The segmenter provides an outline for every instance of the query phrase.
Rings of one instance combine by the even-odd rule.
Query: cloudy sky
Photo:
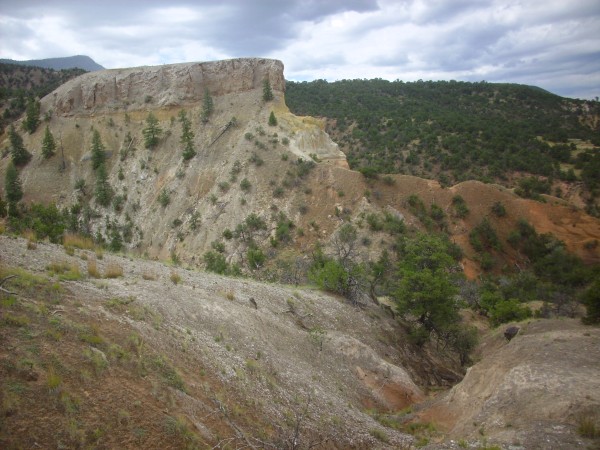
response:
[[[523,83],[538,86],[563,96],[590,99],[600,95],[600,0],[206,0],[188,1],[88,0],[0,0],[0,57],[21,60],[85,54],[107,68],[112,68],[253,56],[276,58],[284,61],[286,78],[292,80],[375,78],[414,80],[456,80]]]

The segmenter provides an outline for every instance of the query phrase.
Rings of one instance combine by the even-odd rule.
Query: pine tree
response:
[[[146,119],[146,126],[142,131],[144,138],[144,143],[146,148],[149,149],[154,148],[158,143],[162,130],[158,124],[158,119],[151,113],[149,113]]]
[[[180,141],[184,147],[182,157],[183,155],[184,160],[188,160],[192,158],[196,155],[193,144],[194,134],[191,129],[191,123],[186,114],[184,110],[181,110],[179,114],[179,119],[182,125],[182,135]]]
[[[94,130],[92,139],[91,156],[92,162],[92,166],[93,170],[98,169],[104,162],[106,158],[105,149],[102,143],[100,135],[98,131]]]
[[[3,201],[1,195],[0,197],[0,218],[6,217],[7,212],[6,209],[6,203]]]
[[[454,283],[456,262],[450,254],[447,241],[435,235],[419,234],[412,240],[404,239],[399,242],[399,249],[402,256],[398,264],[398,279],[397,290],[393,293],[399,316],[412,318],[417,326],[413,330],[419,338],[422,343],[433,333],[440,337],[453,326],[460,322],[459,307],[455,300],[458,289]]]
[[[263,99],[265,102],[273,100],[274,97],[270,83],[268,78],[263,81]]]
[[[278,123],[273,111],[271,111],[268,122],[269,126],[276,126],[277,124]]]
[[[95,192],[96,202],[100,205],[105,207],[109,205],[112,195],[112,190],[108,182],[108,178],[105,166],[102,162],[98,167],[96,171],[96,181]]]
[[[202,116],[202,121],[203,123],[207,123],[211,114],[213,113],[214,107],[213,100],[208,89],[209,88],[205,88],[204,93],[203,107]]]
[[[17,170],[13,162],[10,162],[7,167],[5,178],[5,188],[8,204],[9,205],[8,212],[10,216],[18,216],[17,203],[23,198],[23,193],[22,184]]]
[[[25,149],[22,138],[19,134],[15,129],[13,125],[9,129],[9,137],[11,148],[12,162],[17,166],[21,166],[26,164],[31,158],[31,154]]]
[[[40,122],[40,103],[33,98],[29,98],[27,105],[26,113],[26,117],[23,123],[23,128],[31,134],[36,130]]]
[[[47,125],[45,131],[44,137],[42,143],[42,155],[47,159],[53,156],[55,152],[56,147],[56,143],[52,134]]]
[[[581,300],[586,307],[587,312],[586,316],[581,320],[587,324],[596,324],[600,323],[600,280],[596,279],[581,296]]]
[[[123,246],[123,240],[121,234],[119,230],[116,226],[113,226],[110,235],[111,240],[110,241],[109,247],[112,252],[120,252]]]

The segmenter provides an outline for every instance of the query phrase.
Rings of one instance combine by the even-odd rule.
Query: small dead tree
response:
[[[345,267],[352,263],[356,255],[357,239],[357,232],[355,227],[351,223],[346,223],[340,227],[338,231],[334,236],[332,240],[332,246],[337,260]]]
[[[317,448],[325,444],[329,440],[310,430],[308,423],[310,416],[310,408],[312,404],[312,395],[309,393],[304,404],[297,404],[290,412],[287,422],[287,427],[278,426],[279,430],[279,437],[276,443],[271,447],[274,448],[288,450],[307,450]]]

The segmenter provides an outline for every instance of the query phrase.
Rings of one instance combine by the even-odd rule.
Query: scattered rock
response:
[[[506,329],[504,333],[504,337],[509,341],[510,341],[519,333],[520,329],[519,327],[515,326],[511,326]]]

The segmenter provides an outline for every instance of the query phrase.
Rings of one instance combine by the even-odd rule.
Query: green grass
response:
[[[47,375],[46,385],[49,391],[49,392],[53,393],[58,391],[58,389],[62,383],[62,377],[58,374],[56,373],[54,369],[50,369]]]
[[[260,366],[258,362],[256,360],[252,359],[247,359],[246,362],[246,368],[249,373],[254,374],[258,373],[260,370]]]
[[[137,321],[150,321],[155,329],[159,329],[162,323],[163,317],[160,313],[154,311],[146,305],[141,305],[136,303],[136,298],[132,296],[127,297],[116,297],[109,300],[105,303],[105,306],[112,311],[124,314]]]
[[[6,380],[4,386],[7,392],[20,395],[24,393],[28,390],[27,386],[17,381],[13,380]]]
[[[169,386],[184,392],[186,391],[184,382],[183,380],[177,371],[163,356],[159,355],[152,360],[152,364],[153,368],[157,370],[160,374],[163,381]]]
[[[93,350],[90,348],[83,350],[83,355],[87,361],[91,364],[94,371],[97,376],[101,374],[104,370],[108,368],[109,365],[106,357],[98,350]]]
[[[0,307],[5,308],[9,308],[17,304],[17,301],[16,297],[12,296],[7,296],[9,297],[0,298]]]
[[[6,313],[2,319],[2,323],[10,326],[19,327],[24,327],[29,325],[30,321],[28,317],[23,315],[19,315],[8,313]]]
[[[55,261],[51,263],[45,268],[49,271],[50,275],[57,276],[59,280],[64,281],[74,281],[82,279],[83,277],[78,265],[70,263],[66,261]]]
[[[17,292],[21,294],[38,294],[40,290],[44,291],[46,293],[54,292],[58,294],[61,290],[61,287],[56,287],[53,282],[44,276],[35,275],[23,269],[17,268],[10,268],[0,267],[0,278],[2,278],[13,275],[15,276],[5,283],[3,287],[9,290]]]
[[[177,416],[179,417],[168,416],[164,422],[164,429],[167,434],[179,437],[188,443],[190,447],[187,448],[193,448],[197,442],[198,438],[190,429],[184,417]]]

